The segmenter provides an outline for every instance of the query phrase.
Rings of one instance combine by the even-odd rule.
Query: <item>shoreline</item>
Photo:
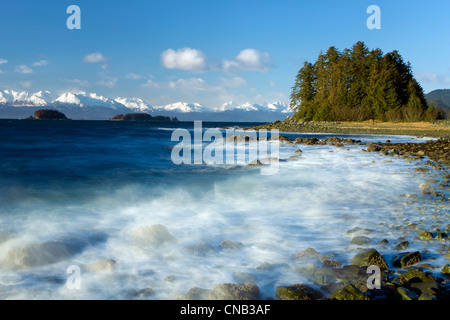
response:
[[[264,129],[270,130],[277,129],[281,132],[312,133],[347,134],[397,135],[400,135],[441,138],[450,138],[450,121],[437,121],[433,123],[427,122],[398,123],[369,121],[359,122],[300,122],[293,120],[288,117],[283,121],[276,121],[272,123],[250,127],[255,130]]]

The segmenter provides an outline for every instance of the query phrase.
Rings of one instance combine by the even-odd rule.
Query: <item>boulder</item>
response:
[[[330,297],[330,299],[335,300],[368,300],[368,297],[364,295],[361,291],[351,284],[349,284],[345,286],[345,287],[338,290],[333,293]]]
[[[323,297],[322,293],[314,289],[309,286],[301,284],[296,284],[291,286],[280,286],[276,288],[276,298],[283,300],[317,300]]]
[[[85,232],[84,234],[78,235],[65,235],[49,241],[38,243],[30,244],[20,248],[10,249],[0,261],[0,265],[1,265],[9,269],[24,269],[42,266],[59,262],[69,258],[83,251],[87,246],[106,241],[106,234],[99,232]]]
[[[294,255],[293,257],[296,259],[303,258],[315,257],[315,256],[319,255],[319,252],[312,248],[306,248],[306,249],[302,251],[295,254]]]
[[[243,247],[244,245],[243,243],[239,242],[235,242],[228,240],[224,240],[222,241],[221,241],[218,247],[218,248],[222,250],[227,249],[238,249]]]
[[[351,263],[355,265],[362,266],[366,266],[375,265],[381,268],[388,268],[388,266],[386,262],[378,251],[372,248],[370,248],[361,251],[352,258]]]
[[[416,251],[417,252],[406,252],[395,255],[392,260],[394,266],[403,268],[417,263],[421,261],[421,256],[420,252]]]
[[[135,229],[132,234],[131,239],[132,244],[142,247],[160,247],[165,245],[172,244],[177,242],[176,238],[170,234],[166,227],[160,224],[156,224],[149,226],[142,226]]]
[[[210,292],[208,298],[210,300],[257,300],[260,294],[258,286],[251,282],[247,282],[249,283],[241,284],[225,283],[214,286]]]
[[[100,260],[96,262],[86,265],[85,269],[88,271],[93,272],[98,272],[109,273],[113,271],[117,266],[117,262],[115,260],[109,259],[103,259],[105,260]]]
[[[188,252],[194,255],[199,256],[205,256],[209,254],[214,252],[214,247],[205,242],[201,242],[196,244],[185,247],[184,249]]]

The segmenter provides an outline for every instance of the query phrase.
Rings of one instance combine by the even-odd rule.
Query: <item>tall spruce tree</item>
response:
[[[426,112],[428,107],[422,88],[413,76],[411,67],[409,63],[405,63],[398,51],[393,51],[385,54],[379,49],[369,50],[363,42],[358,42],[350,48],[340,52],[336,47],[330,47],[325,53],[321,52],[314,63],[306,62],[298,73],[291,94],[291,106],[295,112],[294,118],[298,119],[323,121],[364,120],[368,119],[418,121],[428,117],[435,112]]]

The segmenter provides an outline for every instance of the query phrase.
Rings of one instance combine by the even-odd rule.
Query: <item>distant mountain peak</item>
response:
[[[225,103],[217,109],[209,108],[199,103],[182,101],[158,106],[151,106],[142,99],[137,97],[129,98],[125,97],[109,98],[98,94],[81,91],[75,92],[65,92],[58,94],[43,90],[32,93],[24,91],[6,90],[0,91],[0,118],[23,118],[24,114],[28,117],[31,110],[44,107],[58,110],[64,112],[72,119],[108,119],[120,113],[145,113],[164,116],[177,117],[181,120],[190,121],[194,120],[227,121],[268,121],[283,120],[289,112],[287,104],[277,101],[270,103],[259,104],[248,102],[240,104],[236,104],[231,101]]]

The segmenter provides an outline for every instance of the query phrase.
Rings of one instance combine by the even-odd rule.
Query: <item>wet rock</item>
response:
[[[182,299],[187,300],[207,300],[211,291],[211,290],[201,288],[197,287],[193,287],[186,293]]]
[[[214,286],[210,293],[209,292],[208,300],[257,300],[260,294],[259,289],[254,283],[250,282],[249,283],[243,284],[225,283]]]
[[[418,298],[418,300],[437,300],[436,296],[432,294],[426,293],[422,293]]]
[[[432,233],[429,232],[425,230],[423,230],[418,233],[418,238],[422,240],[429,240],[433,238],[433,237]]]
[[[366,236],[372,234],[373,230],[365,228],[356,227],[354,228],[349,230],[348,229],[346,233],[349,235],[354,236]]]
[[[381,150],[382,150],[380,146],[376,145],[369,145],[371,146],[367,147],[366,151],[371,152],[377,152]]]
[[[128,299],[141,300],[143,300],[147,299],[154,294],[154,290],[151,288],[143,288],[145,289],[141,289],[130,291],[127,296]]]
[[[88,271],[93,272],[102,272],[109,273],[113,271],[117,266],[117,262],[115,260],[109,259],[103,259],[105,260],[100,260],[96,262],[86,265],[85,269]]]
[[[403,273],[400,275],[400,279],[402,283],[411,282],[415,282],[419,281],[424,282],[434,281],[436,278],[432,276],[430,272],[426,272],[418,268],[413,267],[409,267],[407,272]]]
[[[10,269],[25,269],[56,263],[62,261],[82,252],[87,247],[91,245],[106,241],[106,234],[99,232],[86,232],[80,235],[69,235],[60,237],[50,241],[28,245],[24,247],[9,250],[0,261],[0,265]]]
[[[205,256],[214,252],[214,247],[209,244],[204,242],[201,242],[196,244],[185,247],[184,249],[191,254],[198,256]]]
[[[341,264],[337,261],[336,261],[329,259],[325,259],[327,260],[323,260],[322,265],[323,268],[340,268],[341,266]]]
[[[351,241],[351,244],[358,245],[365,245],[370,243],[370,238],[369,238],[365,236],[356,236],[358,237],[353,237]]]
[[[176,238],[170,234],[166,227],[160,224],[156,224],[149,226],[141,226],[134,230],[132,234],[132,238],[131,242],[136,245],[143,247],[159,247],[175,243],[177,242]]]
[[[313,248],[306,248],[306,249],[302,251],[295,254],[294,255],[293,257],[296,259],[303,258],[307,258],[314,257],[320,254]]]
[[[283,300],[317,300],[322,298],[323,294],[309,286],[301,284],[297,284],[290,286],[280,286],[276,288],[276,298]]]
[[[367,249],[363,250],[353,257],[351,261],[352,264],[360,266],[366,266],[375,265],[380,267],[381,268],[388,268],[388,266],[386,262],[378,251],[372,248]]]
[[[221,241],[218,247],[219,249],[223,250],[234,249],[238,249],[244,247],[244,244],[240,242],[235,242],[228,240],[225,240]]]
[[[408,248],[410,247],[408,246],[410,246],[408,241],[403,241],[401,242],[395,246],[394,246],[393,250],[398,251],[404,250]]]
[[[397,292],[403,301],[404,300],[417,300],[418,298],[418,297],[416,293],[403,287],[399,287],[398,289],[397,287]]]
[[[330,299],[335,300],[368,300],[368,297],[365,295],[358,289],[353,285],[349,284],[344,287],[344,288],[340,289],[333,293],[330,297]]]
[[[442,268],[441,273],[446,274],[444,275],[450,276],[450,265],[446,264],[448,265],[446,265]]]
[[[393,257],[393,265],[397,267],[401,267],[403,268],[417,263],[421,261],[421,256],[420,252],[416,251],[417,252],[407,252],[398,254]]]

